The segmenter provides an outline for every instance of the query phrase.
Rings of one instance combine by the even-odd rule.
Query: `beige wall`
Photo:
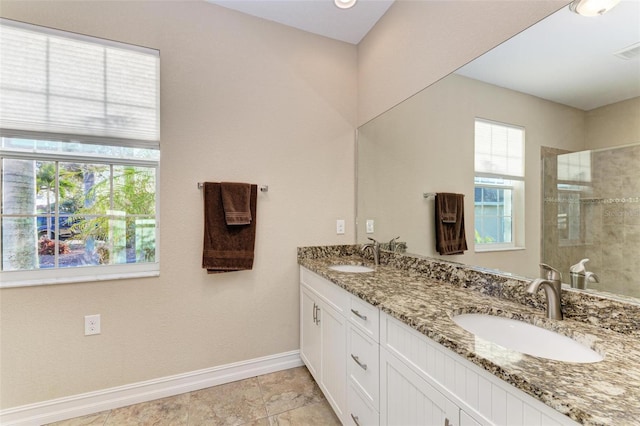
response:
[[[541,186],[540,147],[546,145],[572,150],[581,150],[584,139],[584,111],[456,75],[451,75],[359,128],[358,158],[368,157],[359,163],[359,174],[365,181],[362,186],[358,181],[358,237],[362,242],[368,236],[385,241],[399,235],[408,245],[408,252],[434,257],[440,257],[435,250],[434,209],[434,198],[426,200],[421,196],[425,192],[455,192],[465,194],[465,225],[468,250],[465,254],[441,257],[454,261],[497,269],[531,277],[538,275],[540,254],[540,224]],[[476,117],[525,127],[525,250],[474,253],[474,121]],[[375,235],[366,235],[364,227],[366,219],[375,219]]]
[[[517,0],[513,1],[495,0],[397,0],[358,46],[358,124],[363,124],[502,42],[570,2],[563,0]]]
[[[349,225],[344,236],[335,236],[335,219],[342,218],[353,224],[353,132],[357,125],[373,117],[559,7],[557,1],[513,1],[427,2],[425,14],[414,14],[409,3],[391,8],[389,21],[369,35],[361,45],[359,64],[354,46],[318,37],[201,2],[128,1],[2,1],[0,13],[4,17],[161,49],[162,118],[161,213],[161,276],[157,278],[1,290],[0,406],[6,408],[298,349],[298,302],[296,246],[353,243],[355,234]],[[255,270],[208,277],[200,268],[202,202],[196,181],[225,179],[269,184],[270,192],[259,197]],[[102,335],[83,337],[83,315],[102,314]]]
[[[631,99],[600,107],[586,112],[586,125],[587,127],[585,145],[584,149],[594,149],[612,147],[636,143],[640,143],[640,97],[636,97]]]
[[[1,406],[5,408],[299,349],[297,246],[354,242],[354,229],[348,225],[346,235],[335,236],[335,219],[353,220],[353,149],[356,120],[356,46],[305,33],[202,2],[2,2],[1,16],[156,48],[161,52],[162,159],[161,164],[161,276],[157,278],[1,290]],[[270,185],[268,194],[259,194],[255,270],[210,276],[201,270],[202,224],[202,199],[195,183],[206,180],[246,181]],[[83,315],[102,314],[102,335],[83,337]]]

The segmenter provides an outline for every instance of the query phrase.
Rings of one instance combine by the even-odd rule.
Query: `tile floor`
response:
[[[227,425],[274,426],[317,425],[328,426],[341,424],[311,376],[306,367],[298,367],[170,397],[115,409],[51,424],[48,426],[67,426],[102,425],[106,426],[149,425],[159,426]]]

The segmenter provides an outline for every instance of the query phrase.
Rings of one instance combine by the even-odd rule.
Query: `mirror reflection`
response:
[[[553,265],[562,272],[566,282],[577,288],[599,289],[640,298],[640,277],[637,273],[636,261],[640,256],[640,144],[630,146],[568,153],[557,153],[550,149],[543,151],[543,242],[542,261]]]
[[[629,259],[638,259],[640,239],[640,178],[637,174],[640,136],[640,1],[624,1],[607,14],[589,19],[575,14],[566,7],[359,128],[357,164],[357,241],[364,244],[369,236],[384,243],[400,235],[396,247],[411,253],[497,269],[529,277],[539,276],[539,262],[545,262],[562,271],[564,282],[570,283],[570,268],[587,257],[586,272],[594,273],[581,287],[640,297],[640,285],[633,275]],[[447,192],[464,194],[464,220],[468,250],[461,254],[441,256],[435,251],[435,199],[424,194]],[[518,161],[512,135],[520,131],[524,138],[523,158]],[[490,124],[489,142],[481,141],[484,125]],[[512,165],[522,161],[522,173]]]

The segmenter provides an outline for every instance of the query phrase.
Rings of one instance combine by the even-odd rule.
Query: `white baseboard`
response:
[[[299,350],[278,354],[180,374],[82,394],[21,406],[0,411],[0,425],[5,426],[34,426],[81,416],[102,411],[201,389],[303,365]]]

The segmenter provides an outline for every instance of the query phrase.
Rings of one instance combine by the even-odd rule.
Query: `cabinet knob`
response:
[[[358,357],[351,354],[352,359],[364,370],[367,370],[367,365],[360,362]]]
[[[351,312],[358,317],[364,321],[366,321],[368,316],[360,314],[359,311],[352,309],[351,308]]]
[[[360,426],[359,420],[358,416],[353,415],[355,414],[351,414],[350,413],[351,417],[356,425],[356,426]]]

